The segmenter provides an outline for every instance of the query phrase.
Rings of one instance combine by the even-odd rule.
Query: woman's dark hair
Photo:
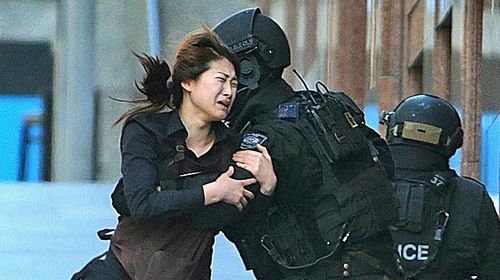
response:
[[[144,99],[129,101],[135,103],[145,104],[132,109],[124,113],[115,123],[125,122],[132,117],[138,114],[146,112],[156,112],[160,111],[166,107],[172,109],[177,108],[181,104],[183,95],[181,86],[181,82],[193,80],[197,80],[202,73],[209,69],[211,62],[225,58],[233,64],[237,76],[239,76],[240,70],[239,58],[227,48],[217,34],[204,24],[202,24],[203,30],[198,32],[194,32],[187,35],[178,46],[172,73],[167,63],[163,60],[143,53],[141,54],[133,53],[139,60],[144,69],[145,74],[141,82],[135,84],[138,91],[147,97]]]

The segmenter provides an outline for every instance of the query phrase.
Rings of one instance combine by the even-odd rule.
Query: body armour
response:
[[[369,266],[371,271],[360,272],[368,274],[384,273],[393,267],[387,267],[387,261],[378,259],[369,247],[383,244],[370,244],[370,239],[387,230],[387,226],[394,221],[396,205],[394,193],[387,175],[380,164],[377,150],[368,138],[370,129],[365,127],[363,113],[345,93],[309,91],[297,93],[296,97],[282,104],[267,114],[253,119],[242,139],[244,144],[261,135],[260,139],[279,137],[298,133],[312,154],[302,154],[305,169],[310,156],[317,159],[320,170],[315,177],[302,178],[306,184],[314,186],[308,195],[299,198],[294,196],[293,190],[286,188],[299,183],[292,181],[290,186],[281,185],[274,197],[275,204],[264,213],[251,230],[242,225],[226,227],[226,235],[236,244],[248,269],[253,269],[258,279],[275,279],[272,270],[266,271],[264,252],[277,264],[284,275],[298,275],[322,266],[320,262],[340,258],[346,252],[350,251]],[[272,143],[271,154],[273,158],[273,149],[286,149],[283,143]],[[242,238],[231,232],[254,232],[254,236],[250,235]],[[295,187],[305,188],[305,185]]]
[[[447,172],[421,173],[410,178],[396,178],[393,182],[400,203],[399,220],[392,233],[395,246],[401,257],[406,279],[475,279],[471,276],[478,276],[480,259],[480,247],[477,241],[478,235],[478,229],[477,222],[480,218],[480,211],[485,190],[481,184],[472,180],[459,177],[452,170]]]

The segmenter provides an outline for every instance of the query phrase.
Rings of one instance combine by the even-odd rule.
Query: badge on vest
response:
[[[246,150],[254,150],[258,149],[256,148],[257,144],[261,144],[266,141],[268,137],[262,134],[258,133],[245,133],[240,144],[240,148]]]
[[[282,119],[287,118],[294,118],[294,119],[298,118],[299,112],[299,107],[297,102],[291,102],[287,103],[283,103],[278,105],[278,118]]]

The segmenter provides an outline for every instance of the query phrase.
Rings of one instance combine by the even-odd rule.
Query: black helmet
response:
[[[386,138],[390,146],[407,145],[423,146],[445,156],[447,158],[451,157],[462,145],[463,141],[463,133],[460,118],[457,112],[453,106],[445,100],[433,95],[425,94],[420,94],[406,98],[397,106],[393,112],[384,113],[381,122],[387,124],[387,129]]]
[[[240,56],[241,62],[241,70],[240,83],[246,86],[250,89],[254,89],[258,87],[260,81],[271,73],[278,71],[280,76],[284,68],[290,65],[290,48],[285,33],[277,23],[269,17],[262,15],[259,8],[250,8],[238,12],[230,16],[215,26],[214,30],[231,50]]]

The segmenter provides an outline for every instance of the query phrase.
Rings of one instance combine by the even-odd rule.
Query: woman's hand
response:
[[[233,154],[233,159],[236,163],[237,166],[247,170],[256,178],[260,185],[260,192],[265,195],[269,196],[273,194],[274,192],[277,180],[273,167],[272,160],[267,150],[263,145],[257,144],[257,148],[260,152],[249,150],[242,150],[237,152]]]
[[[205,200],[205,205],[220,202],[224,202],[236,206],[240,212],[247,206],[249,200],[254,198],[254,194],[250,191],[247,190],[243,187],[253,184],[258,181],[254,178],[239,180],[231,178],[234,172],[234,167],[230,166],[227,171],[222,174],[213,182],[203,185]]]

